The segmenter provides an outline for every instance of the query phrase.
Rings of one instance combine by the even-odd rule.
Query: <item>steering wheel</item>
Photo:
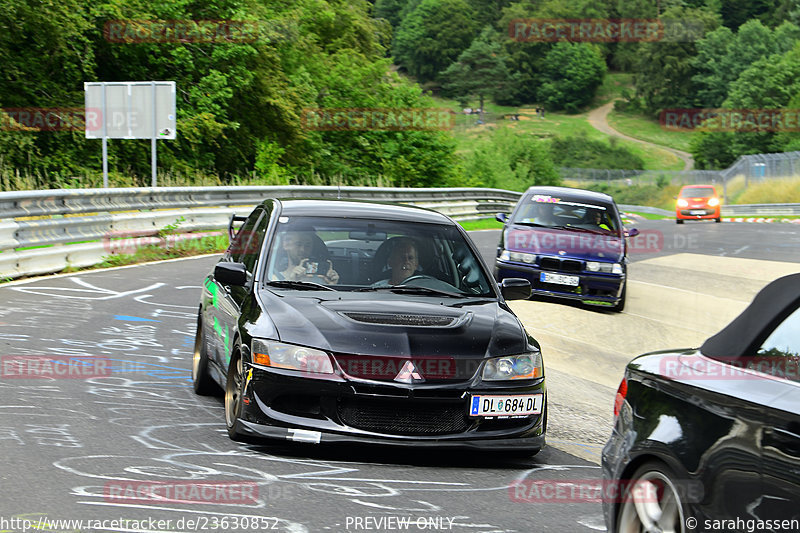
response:
[[[432,280],[441,281],[436,278],[432,276],[423,274],[417,274],[409,277],[402,281],[401,284],[405,284],[411,281],[428,279],[426,280]]]

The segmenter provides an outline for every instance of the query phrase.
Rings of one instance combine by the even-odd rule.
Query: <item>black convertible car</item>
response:
[[[640,356],[629,363],[615,400],[615,427],[602,455],[603,474],[608,486],[616,487],[616,497],[603,498],[607,529],[611,532],[800,531],[800,273],[778,279],[765,287],[742,314],[698,349],[656,352]]]
[[[200,304],[192,373],[195,391],[203,395],[224,388],[227,431],[231,438],[266,437],[313,443],[345,441],[473,447],[534,453],[544,446],[547,408],[543,363],[538,343],[530,337],[504,300],[529,297],[531,285],[525,280],[507,279],[498,287],[464,230],[446,216],[426,209],[355,201],[297,200],[282,201],[269,199],[257,207],[233,236],[229,249],[205,281]]]

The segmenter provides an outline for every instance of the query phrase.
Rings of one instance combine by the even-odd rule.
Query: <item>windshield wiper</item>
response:
[[[301,290],[323,290],[336,291],[336,289],[315,282],[305,281],[276,280],[274,281],[269,281],[266,285],[282,288],[291,288]]]
[[[532,222],[512,221],[512,224],[533,227],[550,228],[553,227],[548,225]]]
[[[462,298],[470,295],[466,293],[454,293],[421,286],[408,285],[404,285],[372,287],[365,287],[357,289],[358,292],[387,291],[408,294],[419,294],[443,296],[458,298]]]

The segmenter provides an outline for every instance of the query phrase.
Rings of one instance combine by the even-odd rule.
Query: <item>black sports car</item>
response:
[[[603,498],[607,528],[609,532],[672,531],[784,531],[800,529],[800,273],[778,279],[765,287],[742,314],[698,349],[655,352],[640,356],[628,364],[615,401],[615,427],[602,455],[603,475],[621,497]]]
[[[229,249],[206,280],[200,304],[192,374],[196,393],[211,393],[220,385],[225,391],[226,424],[230,438],[268,437],[313,443],[343,441],[476,447],[534,453],[544,446],[547,408],[543,365],[539,344],[529,336],[504,300],[529,297],[531,285],[525,280],[507,279],[498,287],[465,231],[445,215],[424,209],[367,202],[268,199],[256,208],[233,237]]]

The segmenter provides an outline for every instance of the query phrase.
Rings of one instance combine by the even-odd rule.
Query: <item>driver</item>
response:
[[[331,261],[320,262],[310,259],[314,241],[314,233],[307,231],[288,231],[284,239],[282,246],[288,258],[288,265],[286,269],[275,274],[275,279],[279,280],[302,281],[308,281],[325,284],[336,284],[339,279],[339,275],[332,267]]]
[[[400,237],[394,244],[388,257],[387,263],[391,271],[391,278],[379,281],[373,286],[381,286],[396,285],[401,283],[406,279],[414,275],[419,266],[418,253],[418,248],[416,243],[412,238],[406,237]]]

